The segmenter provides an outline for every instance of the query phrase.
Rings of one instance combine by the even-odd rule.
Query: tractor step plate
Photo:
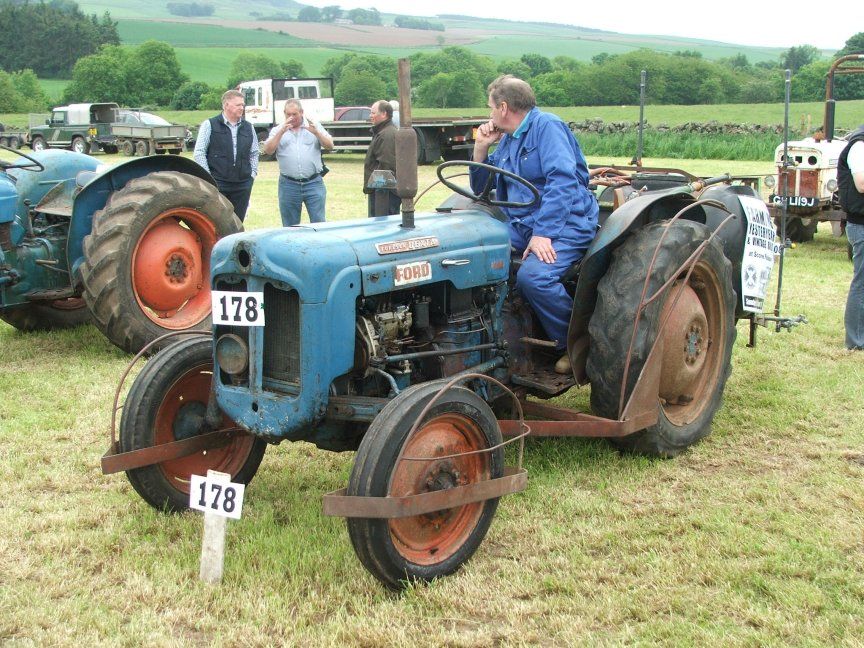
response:
[[[66,288],[50,290],[36,290],[25,293],[24,296],[28,301],[50,301],[70,298],[76,296],[74,289],[71,286]]]
[[[547,394],[554,395],[559,394],[576,385],[576,381],[572,375],[562,375],[550,370],[548,371],[539,370],[520,375],[512,375],[511,382],[516,385],[532,388]]]

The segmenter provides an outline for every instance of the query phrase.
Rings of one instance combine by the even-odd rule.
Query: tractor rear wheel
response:
[[[208,337],[194,337],[173,343],[146,364],[130,390],[123,409],[119,438],[121,452],[147,448],[212,431],[202,427],[213,377],[212,340]],[[127,476],[133,487],[145,501],[156,509],[178,512],[188,509],[190,475],[206,475],[209,468],[230,474],[234,482],[248,484],[256,473],[266,450],[266,442],[254,436],[243,434],[233,438],[228,445],[148,466],[127,471]],[[224,416],[218,429],[236,428],[236,424]]]
[[[503,472],[503,450],[428,461],[409,461],[401,457],[436,457],[487,449],[501,444],[501,436],[495,417],[488,405],[473,392],[463,387],[453,387],[438,399],[412,437],[407,437],[418,416],[446,382],[436,381],[411,387],[392,400],[373,421],[359,447],[347,489],[348,496],[397,497],[447,489],[500,477]],[[347,525],[352,544],[359,559],[369,572],[389,588],[399,590],[411,581],[428,581],[453,573],[472,556],[485,536],[497,507],[498,499],[491,499],[419,516],[391,519],[348,518]]]
[[[136,352],[157,337],[171,331],[210,327],[210,307],[209,266],[211,249],[220,238],[241,231],[242,225],[234,215],[232,205],[212,185],[194,176],[177,172],[155,172],[128,182],[126,186],[111,195],[103,209],[94,214],[92,231],[84,240],[84,262],[81,267],[84,295],[96,324],[115,345],[129,352]]]
[[[615,442],[620,448],[651,456],[672,457],[708,434],[712,420],[721,403],[724,387],[731,369],[731,356],[735,335],[735,294],[732,287],[731,264],[724,255],[720,241],[714,239],[705,248],[686,284],[681,286],[687,273],[678,269],[711,234],[705,225],[680,219],[670,225],[668,221],[649,224],[633,235],[613,253],[611,266],[599,283],[597,303],[589,325],[590,347],[586,369],[591,383],[591,406],[595,414],[616,420],[620,417],[622,384],[626,381],[623,403],[627,403],[655,340],[660,336],[663,347],[657,424]],[[656,260],[645,295],[649,297],[677,274],[677,280],[643,311],[633,345],[629,367],[625,369],[637,314],[650,264],[658,246]],[[665,328],[660,332],[661,323],[665,320]]]
[[[82,298],[69,298],[52,301],[27,304],[0,312],[0,319],[23,332],[70,328],[91,322],[90,314],[86,304]]]

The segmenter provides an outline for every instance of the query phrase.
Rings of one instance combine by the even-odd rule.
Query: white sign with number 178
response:
[[[253,327],[265,325],[264,292],[237,292],[212,290],[211,295],[213,324],[218,325],[245,326]]]
[[[225,479],[195,475],[191,475],[190,484],[190,498],[189,502],[190,508],[234,519],[240,519],[241,515],[245,488],[244,484],[231,482]]]

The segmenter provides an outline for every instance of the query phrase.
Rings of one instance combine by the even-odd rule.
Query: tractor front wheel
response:
[[[232,206],[212,185],[196,177],[178,172],[155,172],[131,181],[109,197],[104,209],[95,213],[92,232],[84,240],[85,259],[81,271],[85,298],[97,325],[114,344],[128,352],[136,352],[157,337],[172,331],[210,327],[210,308],[209,267],[212,248],[219,239],[242,229],[242,223],[234,216]]]
[[[68,298],[46,302],[26,304],[0,312],[0,319],[23,332],[70,328],[91,322],[90,314],[86,304],[82,298]]]
[[[503,451],[500,447],[492,451],[446,458],[451,455],[488,449],[501,444],[501,436],[495,417],[488,405],[472,391],[462,387],[451,388],[439,398],[410,437],[409,432],[422,411],[445,383],[438,381],[409,388],[391,401],[373,421],[358,450],[347,490],[348,496],[399,497],[447,489],[500,477],[503,472]],[[472,556],[485,536],[497,507],[497,498],[417,516],[393,519],[348,518],[347,523],[351,542],[358,557],[367,570],[390,589],[399,590],[411,581],[427,581],[453,573]],[[431,459],[422,461],[408,459],[418,457]]]
[[[786,225],[786,238],[793,243],[799,243],[808,242],[813,240],[818,227],[818,220],[815,218],[803,218],[796,216],[788,215]],[[780,232],[780,219],[775,217],[775,223],[778,235]]]
[[[212,342],[209,337],[194,337],[171,344],[147,363],[131,387],[123,409],[119,438],[121,452],[143,449],[213,431],[202,426],[205,415],[213,377]],[[192,474],[206,476],[208,469],[229,473],[233,482],[248,484],[256,473],[266,449],[266,442],[254,436],[243,434],[233,438],[228,445],[199,452],[195,454],[127,471],[127,476],[133,487],[146,502],[158,510],[180,512],[188,508],[190,480]],[[218,429],[236,428],[234,422],[224,416]]]
[[[646,429],[615,441],[620,448],[651,456],[672,457],[708,434],[712,420],[721,403],[723,391],[731,368],[731,356],[735,335],[735,299],[730,262],[724,255],[720,241],[714,239],[707,245],[686,282],[687,271],[678,269],[711,234],[705,225],[680,219],[670,225],[668,221],[649,224],[633,235],[613,253],[611,266],[599,283],[597,303],[589,325],[590,347],[586,369],[591,383],[591,406],[596,415],[618,420],[632,392],[656,339],[662,346],[658,422]],[[676,279],[660,297],[648,305],[639,318],[635,338],[633,332],[647,277],[649,277],[645,298],[650,297],[670,279]],[[656,250],[656,259],[652,270],[650,266]]]

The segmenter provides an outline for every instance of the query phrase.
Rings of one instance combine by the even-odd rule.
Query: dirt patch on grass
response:
[[[348,45],[370,47],[422,47],[438,44],[438,38],[443,37],[445,45],[463,45],[478,42],[493,32],[479,32],[472,30],[448,30],[444,32],[425,30],[404,29],[391,26],[338,25],[318,23],[307,23],[276,21],[247,21],[219,20],[205,22],[209,24],[241,29],[260,29],[276,32],[282,32],[298,38],[336,45]],[[199,24],[206,21],[195,21]]]

